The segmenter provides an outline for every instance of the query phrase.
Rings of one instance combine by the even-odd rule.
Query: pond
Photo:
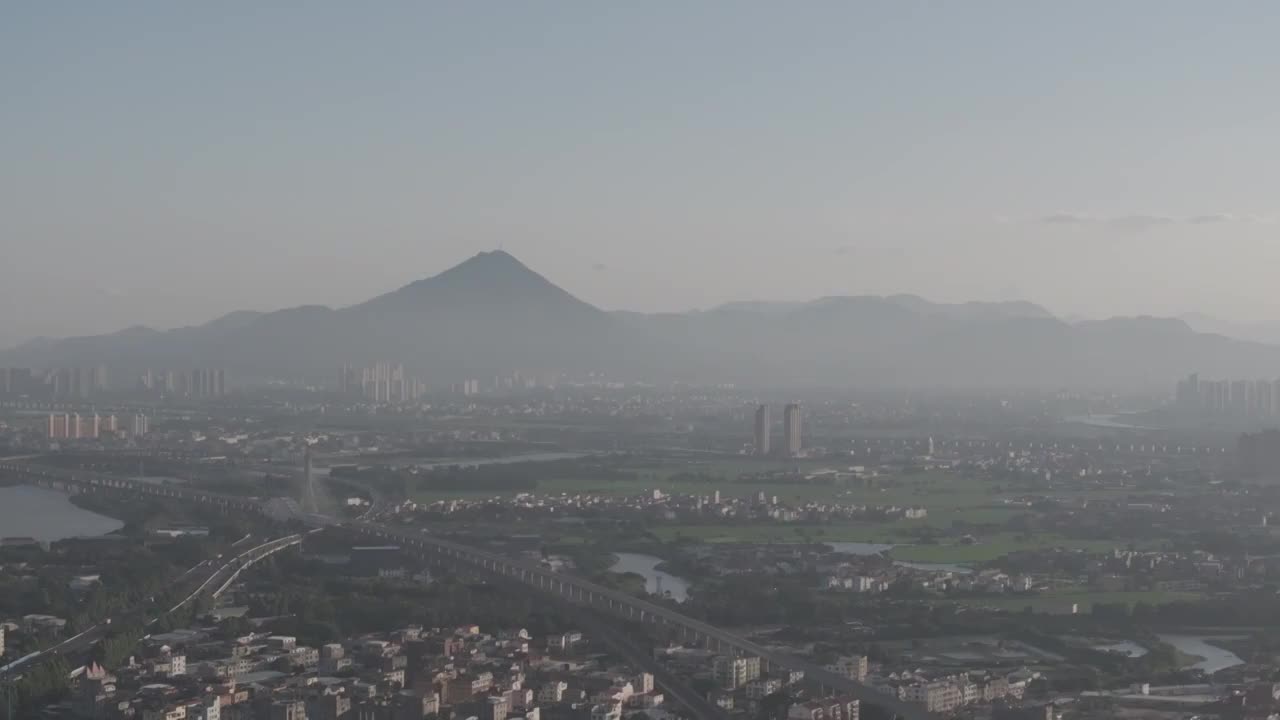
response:
[[[690,583],[683,578],[658,570],[657,566],[663,562],[662,558],[638,553],[615,553],[616,561],[609,569],[614,573],[633,573],[644,577],[646,582],[646,591],[652,594],[661,594],[679,602],[687,600]]]
[[[27,485],[0,487],[0,537],[31,537],[42,542],[50,542],[78,536],[98,536],[113,532],[124,526],[121,521],[80,508],[71,503],[69,495],[56,491]]]

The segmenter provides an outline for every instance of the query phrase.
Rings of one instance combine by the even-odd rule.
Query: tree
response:
[[[785,720],[789,709],[793,703],[793,699],[787,690],[783,690],[767,695],[760,700],[760,715],[766,720]]]

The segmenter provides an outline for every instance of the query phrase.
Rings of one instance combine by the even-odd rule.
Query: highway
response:
[[[301,541],[301,536],[296,534],[270,540],[242,552],[224,562],[206,560],[188,569],[177,578],[178,583],[198,583],[194,590],[164,613],[171,614],[203,595],[225,589],[238,575],[241,570],[260,559]],[[86,652],[107,635],[118,618],[110,618],[92,626],[79,634],[45,650],[29,654],[0,668],[0,679],[5,679],[27,666],[49,657],[56,656],[76,657]],[[126,624],[146,617],[149,604],[143,604],[118,615],[120,624]],[[146,621],[145,626],[149,627],[157,622],[160,616]]]
[[[655,658],[651,651],[640,647],[622,631],[592,611],[572,613],[576,620],[589,637],[606,645],[638,670],[652,674],[656,685],[661,688],[668,697],[691,713],[696,720],[719,720],[726,716],[723,711],[689,686],[686,678],[680,677]]]

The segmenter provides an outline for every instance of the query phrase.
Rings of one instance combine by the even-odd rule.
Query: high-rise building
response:
[[[786,453],[790,456],[798,456],[802,449],[802,419],[800,405],[796,403],[788,403],[784,411],[784,440]]]
[[[19,395],[35,391],[37,387],[30,368],[0,368],[0,394],[13,395]]]
[[[146,415],[140,414],[135,414],[132,419],[130,434],[133,438],[142,437],[149,433],[149,419]]]
[[[1254,386],[1253,398],[1254,412],[1260,416],[1270,416],[1274,414],[1273,405],[1271,380],[1260,379],[1255,381]]]
[[[769,406],[762,404],[755,410],[754,423],[754,449],[756,455],[768,455],[770,451],[771,430]]]
[[[372,366],[358,369],[350,366],[343,366],[339,378],[339,390],[344,394],[354,395],[358,394],[366,400],[375,403],[405,403],[417,401],[425,394],[425,385],[417,379],[409,376],[402,364],[376,363]]]
[[[51,413],[48,418],[48,423],[47,434],[50,439],[65,439],[69,437],[69,430],[70,416],[65,413]]]
[[[46,381],[51,387],[54,396],[58,398],[88,398],[107,389],[108,378],[107,369],[103,366],[92,368],[60,368],[49,371]]]
[[[1236,380],[1230,382],[1229,389],[1229,406],[1232,411],[1238,413],[1244,413],[1248,411],[1252,385],[1247,380]]]
[[[167,387],[172,381],[172,392],[196,398],[206,398],[219,397],[226,394],[226,371],[222,369],[197,369],[177,374],[173,380],[165,382]]]
[[[344,365],[340,370],[339,383],[339,392],[345,395],[355,395],[361,388],[361,380],[359,372],[354,368],[348,365]]]

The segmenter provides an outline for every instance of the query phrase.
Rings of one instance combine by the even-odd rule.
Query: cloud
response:
[[[608,268],[608,266],[602,263],[596,263],[592,265],[592,270],[599,272],[606,271]]]
[[[1047,224],[1082,224],[1095,222],[1097,219],[1092,216],[1073,213],[1056,213],[1039,218],[1039,222]]]
[[[847,244],[843,245],[831,246],[821,248],[815,248],[815,252],[843,257],[856,255],[859,260],[872,260],[885,258],[894,259],[906,256],[909,252],[906,248],[898,246],[868,245]]]
[[[1160,226],[1176,224],[1180,221],[1172,216],[1154,215],[1144,215],[1139,214],[1114,217],[1107,220],[1108,224],[1118,229],[1129,231],[1141,231]]]
[[[1206,224],[1226,222],[1230,222],[1234,220],[1234,216],[1228,213],[1216,213],[1218,214],[1199,215],[1188,218],[1187,222],[1191,224]]]
[[[1230,213],[1217,213],[1215,214],[1199,215],[1186,218],[1185,222],[1189,224],[1203,224],[1226,223],[1236,222],[1237,223],[1270,223],[1271,219],[1266,217],[1250,214],[1239,215]]]
[[[1049,225],[1101,225],[1124,231],[1139,232],[1161,227],[1180,225],[1199,225],[1229,223],[1261,223],[1270,222],[1267,218],[1255,215],[1240,215],[1229,213],[1214,213],[1181,217],[1177,216],[1153,214],[1135,214],[1112,216],[1099,216],[1082,213],[1068,212],[1059,212],[1035,218],[1031,222]]]

